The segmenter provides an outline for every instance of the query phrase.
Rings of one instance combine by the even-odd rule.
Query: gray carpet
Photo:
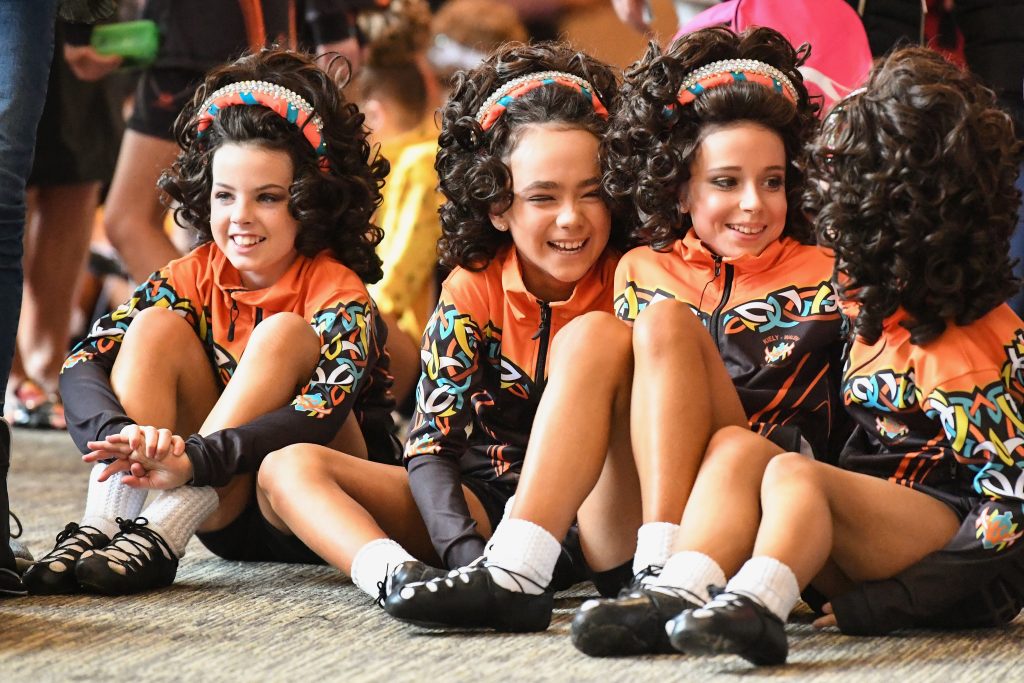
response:
[[[676,656],[610,660],[587,659],[572,647],[567,634],[572,612],[591,590],[582,587],[559,597],[553,627],[545,633],[513,636],[490,634],[445,634],[420,631],[392,621],[342,575],[329,568],[228,562],[216,558],[193,540],[172,588],[136,597],[33,597],[0,601],[0,681],[99,680],[301,680],[314,679],[372,681],[569,681],[797,679],[901,682],[978,680],[1011,681],[1024,679],[1024,619],[1020,618],[1007,630],[954,633],[910,633],[888,638],[854,639],[831,632],[816,632],[804,621],[788,626],[791,650],[789,666],[756,670],[737,658],[698,659]],[[24,539],[38,556],[45,553],[66,521],[78,520],[84,498],[86,471],[67,435],[16,431],[10,487],[13,507],[26,525]]]

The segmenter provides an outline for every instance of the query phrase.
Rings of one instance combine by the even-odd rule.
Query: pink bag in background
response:
[[[868,40],[858,13],[843,0],[728,0],[702,12],[681,27],[673,39],[695,30],[712,26],[725,25],[738,33],[750,26],[767,26],[779,31],[796,47],[807,41],[811,46],[811,56],[800,69],[811,95],[822,95],[824,99],[823,115],[828,112],[833,103],[862,84],[870,68],[872,61]]]

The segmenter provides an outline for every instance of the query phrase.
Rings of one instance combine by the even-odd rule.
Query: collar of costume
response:
[[[322,135],[323,123],[310,104],[298,94],[284,87],[270,82],[249,80],[229,84],[213,92],[200,107],[198,117],[197,134],[201,136],[219,112],[227,107],[243,105],[249,106],[256,105],[267,107],[298,128],[318,155],[320,168],[327,171],[328,163],[326,155],[327,147]]]
[[[475,117],[485,131],[491,128],[505,111],[509,103],[531,91],[549,84],[557,84],[575,89],[590,100],[596,114],[605,119],[609,118],[607,110],[598,97],[592,85],[586,80],[571,73],[556,71],[543,71],[529,74],[510,80],[503,84],[487,98],[478,110]]]
[[[677,98],[678,102],[684,106],[691,103],[705,91],[740,81],[748,81],[762,85],[782,95],[795,104],[798,98],[797,92],[790,79],[780,70],[766,63],[750,59],[731,59],[713,62],[694,70],[685,77],[680,87]]]

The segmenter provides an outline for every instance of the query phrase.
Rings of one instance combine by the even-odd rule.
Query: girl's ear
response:
[[[491,222],[495,229],[499,231],[505,232],[509,230],[509,226],[507,220],[503,216],[503,214],[492,214],[494,213],[488,215]]]
[[[689,213],[689,201],[688,199],[689,181],[682,183],[679,189],[678,198],[678,204],[680,212],[684,214]]]

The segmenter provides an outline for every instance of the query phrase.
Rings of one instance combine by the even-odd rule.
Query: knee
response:
[[[319,338],[309,322],[296,313],[288,312],[274,314],[262,321],[253,329],[246,348],[256,345],[269,349],[273,348],[279,351],[286,350],[291,354],[298,348],[309,347],[319,354]]]
[[[747,427],[730,425],[717,430],[709,439],[701,469],[720,468],[730,472],[743,471],[747,457],[744,443],[752,437],[757,438]]]
[[[590,312],[571,320],[556,336],[553,342],[551,353],[551,368],[570,366],[575,367],[588,366],[593,367],[595,363],[606,373],[609,368],[632,368],[632,355],[631,330],[628,325],[609,313],[599,312]]]
[[[158,339],[163,347],[168,348],[168,342],[175,344],[187,339],[195,339],[195,335],[190,325],[183,316],[167,308],[159,307],[150,307],[139,312],[134,316],[125,334],[125,344],[143,337],[148,345],[154,338]]]
[[[119,210],[115,211],[105,211],[103,220],[104,230],[110,243],[120,252],[131,248],[133,239],[137,236],[140,226],[146,224],[139,221],[137,217],[125,211]]]
[[[677,349],[698,334],[708,334],[699,320],[687,304],[676,300],[664,300],[650,305],[639,314],[634,322],[632,338],[634,349],[638,354],[641,350],[647,355],[663,353],[672,349]]]
[[[301,481],[315,479],[327,476],[319,448],[304,444],[294,444],[268,454],[261,464],[257,474],[257,486],[272,502],[289,491],[301,490]]]
[[[798,482],[816,479],[816,463],[811,459],[798,453],[781,453],[770,460],[767,465],[762,480],[762,498]]]

